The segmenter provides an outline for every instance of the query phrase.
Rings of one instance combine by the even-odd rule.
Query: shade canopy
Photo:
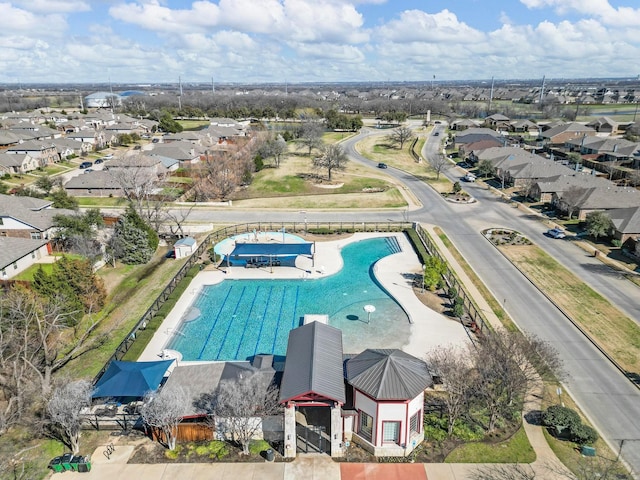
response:
[[[313,243],[309,242],[302,243],[237,243],[231,254],[232,257],[237,256],[241,257],[246,256],[281,256],[304,255],[311,255]]]
[[[143,397],[147,392],[157,390],[161,382],[164,375],[174,360],[167,360],[147,362],[137,362],[113,361],[95,385],[94,389],[93,398],[107,397]]]

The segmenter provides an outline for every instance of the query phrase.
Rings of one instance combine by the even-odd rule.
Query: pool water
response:
[[[409,322],[405,311],[376,282],[373,272],[375,262],[384,257],[401,251],[396,237],[381,237],[352,243],[341,250],[344,266],[338,273],[323,278],[310,280],[297,279],[287,280],[224,280],[221,284],[205,286],[192,305],[169,343],[168,348],[181,352],[184,360],[246,360],[257,354],[285,355],[289,330],[302,325],[304,314],[325,314],[329,316],[329,324],[343,330],[344,352],[357,353],[366,348],[399,348],[408,342]],[[367,324],[367,313],[362,309],[367,303],[376,307]]]

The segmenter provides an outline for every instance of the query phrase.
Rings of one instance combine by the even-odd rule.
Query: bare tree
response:
[[[530,384],[541,376],[547,377],[551,374],[562,374],[560,361],[557,352],[550,346],[536,337],[524,335],[518,332],[499,331],[483,337],[472,351],[474,370],[474,388],[476,396],[482,400],[488,415],[487,431],[492,432],[495,428],[497,422],[500,417],[511,419],[515,411],[520,411],[525,393]]]
[[[164,388],[157,392],[149,392],[145,395],[143,405],[140,411],[143,421],[154,430],[159,442],[166,446],[170,450],[174,450],[176,446],[177,432],[178,425],[184,417],[184,408],[188,401],[187,395],[182,388]]]
[[[431,166],[436,173],[436,179],[439,180],[440,174],[447,170],[451,165],[444,155],[440,154],[437,154],[430,159]]]
[[[560,210],[565,211],[570,219],[572,219],[573,214],[584,197],[587,190],[583,188],[572,186],[562,193],[558,206]]]
[[[82,408],[88,407],[91,403],[91,395],[93,390],[91,382],[87,380],[79,380],[61,386],[55,389],[47,405],[47,412],[58,438],[69,447],[74,455],[78,454],[80,449],[80,437],[82,420],[81,415]]]
[[[608,175],[608,179],[611,181],[615,173],[621,174],[619,173],[621,173],[619,169],[620,162],[614,160],[614,161],[603,162],[602,165],[604,170]]]
[[[328,170],[328,180],[331,181],[333,170],[344,170],[348,161],[348,158],[342,146],[338,144],[330,144],[323,147],[321,155],[313,159],[313,167],[315,168]]]
[[[538,478],[534,470],[529,465],[517,464],[492,464],[490,465],[482,466],[471,472],[471,478],[474,480],[534,480]]]
[[[203,198],[211,198],[225,200],[233,193],[240,183],[241,178],[241,174],[231,152],[225,150],[221,151],[207,151],[204,161],[200,162],[193,171],[196,179],[196,184],[195,189]]]
[[[262,418],[276,414],[280,411],[277,388],[271,382],[271,376],[256,372],[239,375],[239,379],[222,381],[213,396],[208,411],[212,414],[216,429],[230,435],[231,439],[238,442],[242,447],[244,454],[249,454],[249,443],[262,429]]]
[[[272,157],[274,160],[274,164],[276,168],[279,168],[281,162],[284,156],[288,150],[288,146],[285,140],[281,135],[277,135],[277,137],[268,139],[261,147],[260,152],[263,158],[267,158]]]
[[[526,200],[530,196],[533,189],[533,188],[537,182],[537,181],[532,178],[528,178],[520,182],[520,195]]]
[[[95,329],[100,323],[100,319],[94,320],[83,330],[72,336],[68,334],[70,330],[70,318],[77,313],[65,311],[65,299],[61,297],[48,299],[21,288],[13,288],[3,299],[6,310],[3,310],[2,324],[9,321],[12,325],[12,337],[2,339],[10,343],[14,361],[22,363],[20,367],[12,367],[24,373],[20,375],[23,389],[25,380],[28,376],[27,370],[38,379],[43,396],[48,396],[50,391],[52,375],[70,361],[86,353],[105,341],[105,336],[92,336]],[[93,319],[91,310],[88,318]]]
[[[308,149],[308,155],[311,156],[312,150],[322,146],[322,133],[323,129],[322,125],[314,121],[307,121],[302,124],[298,141],[302,146]]]
[[[434,350],[427,355],[426,361],[432,373],[441,379],[442,385],[444,391],[442,396],[439,395],[443,402],[447,415],[447,431],[449,435],[452,435],[455,422],[461,417],[468,407],[468,402],[472,391],[468,373],[472,366],[468,350],[449,346],[450,347],[440,347]]]
[[[390,143],[394,145],[399,145],[399,149],[402,149],[405,143],[414,137],[413,131],[408,127],[404,126],[400,126],[392,130],[392,131],[387,138]]]

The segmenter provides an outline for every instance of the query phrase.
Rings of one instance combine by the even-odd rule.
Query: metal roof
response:
[[[433,382],[426,363],[421,360],[398,349],[368,349],[347,361],[346,366],[346,373],[347,381],[355,388],[376,400],[406,400],[413,399]]]
[[[303,243],[237,243],[230,256],[253,256],[266,255],[279,256],[302,255],[311,255],[313,242],[305,242]]]
[[[343,359],[342,333],[339,329],[317,322],[313,322],[290,331],[287,349],[285,367],[280,392],[280,401],[283,403],[308,394],[312,394],[344,404],[346,400],[345,393],[342,357]]]

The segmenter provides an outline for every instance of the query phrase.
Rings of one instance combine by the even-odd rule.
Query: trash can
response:
[[[77,467],[77,471],[80,472],[85,473],[90,471],[91,470],[91,466],[90,459],[87,455],[86,457],[81,457],[81,460],[78,462]]]
[[[270,462],[274,461],[275,457],[274,450],[272,449],[267,449],[265,453],[266,453],[266,460]]]
[[[81,456],[73,456],[69,462],[71,467],[73,471],[78,471],[78,464],[83,462],[83,457]]]
[[[71,453],[65,453],[61,458],[61,462],[62,466],[65,471],[71,471],[72,469],[71,464],[71,460],[73,456]]]
[[[584,446],[581,447],[581,453],[583,456],[587,456],[594,457],[596,454],[596,449],[593,447],[584,445]]]
[[[64,469],[61,462],[61,457],[60,456],[53,458],[49,463],[48,468],[49,468],[55,473],[59,473],[64,471]]]

